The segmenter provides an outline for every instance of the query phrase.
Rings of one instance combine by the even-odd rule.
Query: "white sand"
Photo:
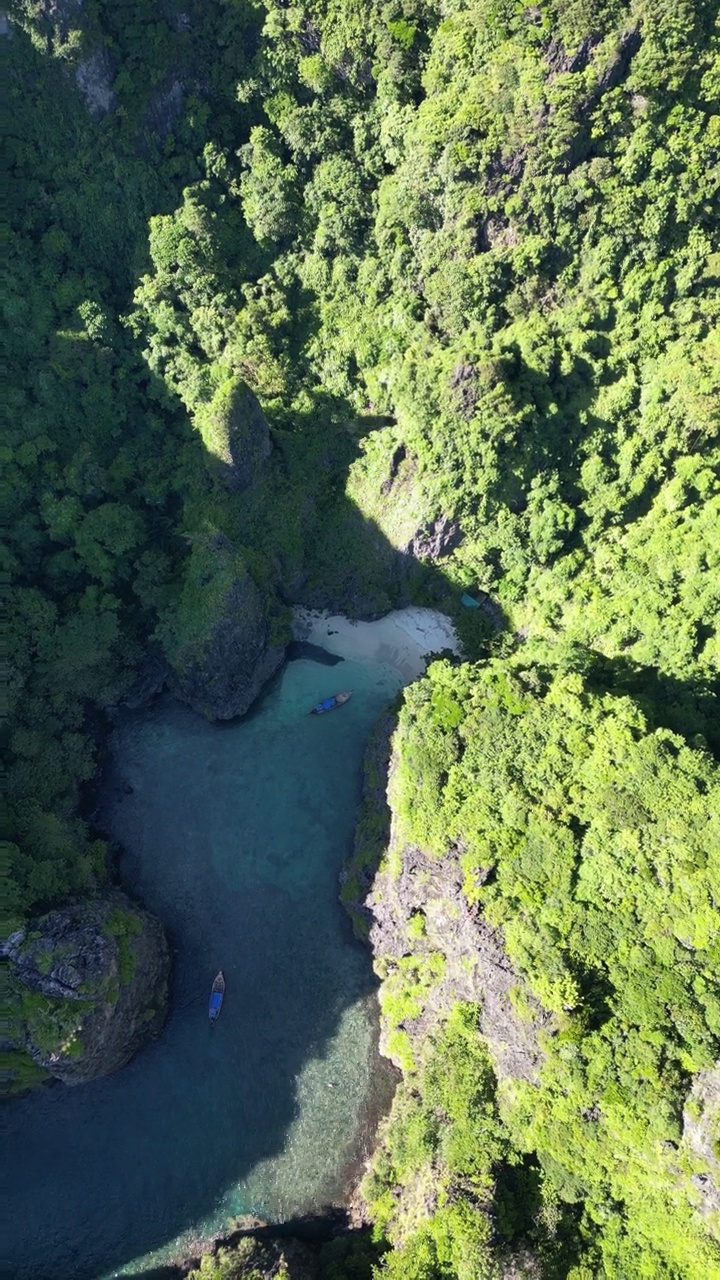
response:
[[[460,653],[460,643],[450,620],[445,614],[426,608],[411,607],[389,613],[377,622],[352,621],[343,616],[302,609],[296,609],[293,622],[294,639],[318,645],[329,652],[350,660],[378,662],[395,667],[400,673],[404,683],[409,683],[425,673],[427,656],[447,649]]]

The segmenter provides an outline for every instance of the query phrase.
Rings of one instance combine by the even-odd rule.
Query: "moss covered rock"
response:
[[[160,921],[116,891],[102,897],[67,905],[36,919],[10,937],[3,950],[11,962],[15,1012],[9,1034],[14,1048],[56,1078],[72,1085],[108,1075],[123,1066],[164,1021],[168,1001],[169,951]]]
[[[208,464],[213,474],[232,490],[243,490],[255,483],[271,451],[271,439],[268,424],[256,397],[241,379],[231,376],[220,385],[209,404],[197,411],[197,422],[207,453]]]
[[[174,609],[165,617],[161,629],[163,647],[171,669],[168,685],[173,693],[210,720],[227,719],[244,714],[267,681],[281,665],[289,638],[289,616],[271,597],[260,590],[240,554],[227,538],[219,534],[196,540],[188,562],[182,591]]]

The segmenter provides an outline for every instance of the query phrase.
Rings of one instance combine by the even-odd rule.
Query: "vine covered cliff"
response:
[[[479,1276],[529,1246],[540,1267],[570,1266],[573,1257],[604,1274],[633,1274],[637,1265],[700,1280],[718,1268],[717,1161],[711,1142],[718,991],[714,922],[719,866],[709,853],[720,844],[720,771],[708,751],[652,724],[632,700],[598,693],[590,680],[555,668],[528,648],[517,659],[470,666],[433,665],[425,679],[407,691],[395,734],[389,784],[392,818],[385,854],[365,901],[381,991],[385,1044],[406,1075],[364,1192],[397,1248],[388,1267],[393,1276],[421,1274],[420,1259],[447,1260],[458,1275],[469,1252],[475,1250]]]

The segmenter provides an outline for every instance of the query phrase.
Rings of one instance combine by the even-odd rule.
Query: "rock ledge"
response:
[[[79,1084],[110,1074],[124,1065],[165,1020],[168,998],[169,952],[162,926],[155,917],[133,904],[124,894],[114,891],[102,897],[66,905],[30,922],[27,927],[14,933],[3,946],[3,954],[12,961],[17,1006],[20,1012],[11,1031],[13,1047],[25,1050],[36,1063],[65,1084]]]

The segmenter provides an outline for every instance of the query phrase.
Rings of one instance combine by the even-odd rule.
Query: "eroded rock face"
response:
[[[289,619],[257,585],[234,546],[221,534],[197,542],[192,552],[186,573],[185,587],[178,609],[166,624],[164,649],[170,668],[168,687],[172,693],[208,719],[225,720],[244,714],[269,678],[278,670],[284,659],[286,645],[290,640]]]
[[[164,1021],[168,1003],[169,951],[161,923],[118,891],[101,897],[61,907],[31,922],[28,927],[11,935],[2,951],[10,959],[18,989],[16,1002],[21,1012],[12,1031],[13,1045],[25,1050],[35,1062],[64,1083],[77,1084],[110,1074],[124,1065]]]
[[[464,874],[460,864],[461,849],[452,847],[439,859],[409,845],[398,850],[392,829],[392,814],[387,801],[388,782],[394,766],[390,743],[397,721],[389,714],[371,736],[365,762],[364,798],[353,858],[346,871],[342,899],[353,917],[358,936],[366,937],[373,951],[375,967],[383,978],[388,979],[407,957],[419,959],[421,976],[424,958],[441,957],[439,978],[434,977],[423,992],[419,1015],[405,1019],[399,1028],[408,1035],[415,1054],[428,1034],[432,1034],[459,1000],[480,1006],[480,1030],[485,1038],[498,1080],[521,1079],[536,1083],[543,1056],[538,1046],[538,1033],[552,1021],[526,988],[507,956],[501,931],[490,926],[477,908],[470,908],[463,890]],[[382,1025],[381,1051],[391,1057],[388,1026]],[[394,853],[373,876],[373,870],[388,844]],[[346,890],[350,884],[356,885],[357,901]],[[367,810],[375,815],[366,831]]]
[[[399,875],[390,866],[378,873],[366,903],[374,919],[370,929],[370,944],[382,971],[392,973],[393,965],[406,956],[444,956],[443,976],[423,995],[421,1014],[401,1024],[416,1049],[437,1028],[458,1000],[480,1005],[480,1030],[485,1038],[498,1080],[513,1078],[536,1082],[542,1058],[537,1041],[538,1028],[548,1020],[538,1004],[525,995],[529,1016],[521,1019],[511,999],[511,992],[522,984],[505,953],[501,931],[490,927],[477,910],[469,908],[462,890],[463,879],[458,850],[449,850],[442,859],[432,857],[409,845],[401,851]],[[417,925],[422,921],[422,936]]]
[[[144,131],[157,137],[164,139],[173,131],[181,117],[185,98],[186,89],[183,81],[172,75],[154,91],[145,107],[143,125]]]
[[[701,1166],[690,1178],[699,1198],[698,1207],[716,1237],[720,1238],[720,1061],[711,1069],[699,1072],[695,1078],[683,1112],[683,1143],[691,1152]]]
[[[77,64],[75,72],[76,83],[80,92],[91,115],[101,118],[115,106],[115,96],[112,88],[115,77],[115,72],[106,48],[97,48]]]
[[[463,534],[458,522],[445,515],[441,515],[417,532],[404,549],[405,553],[416,558],[434,561],[448,555],[460,545],[463,539]]]
[[[268,424],[257,398],[239,377],[230,377],[219,387],[209,404],[198,411],[197,422],[207,453],[207,462],[212,472],[231,490],[240,491],[256,483],[271,453],[271,438]]]

